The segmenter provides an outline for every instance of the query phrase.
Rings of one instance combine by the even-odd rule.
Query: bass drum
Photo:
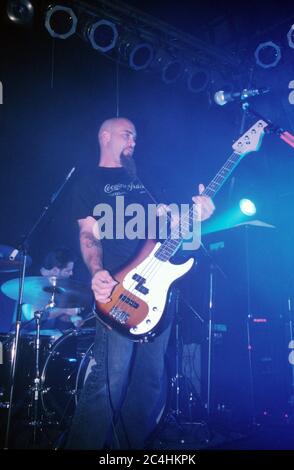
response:
[[[48,424],[56,424],[67,427],[70,423],[73,416],[76,405],[78,401],[80,392],[90,371],[95,362],[93,355],[93,350],[95,334],[95,328],[85,328],[80,330],[73,330],[57,340],[49,352],[42,371],[41,378],[42,387],[41,398],[44,416]]]
[[[13,402],[14,412],[23,411],[27,414],[28,407],[31,400],[32,395],[31,391],[35,375],[35,331],[29,332],[21,331],[19,341],[18,358],[16,366],[14,389],[14,400]],[[15,346],[14,343],[15,333],[0,333],[0,408],[9,408],[10,382],[10,376],[12,360]],[[39,358],[41,366],[47,358],[48,352],[54,343],[62,334],[57,330],[40,330],[40,354]]]
[[[0,333],[0,408],[8,408],[9,400],[9,382],[11,362],[13,336],[8,333]]]

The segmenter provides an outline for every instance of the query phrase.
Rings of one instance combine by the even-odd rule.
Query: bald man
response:
[[[95,356],[96,364],[92,368],[80,397],[75,414],[67,445],[68,449],[143,449],[147,444],[148,437],[156,425],[156,419],[164,403],[165,354],[170,333],[170,325],[150,343],[135,343],[103,325],[98,320],[95,344]],[[92,278],[92,287],[95,297],[99,302],[106,303],[110,301],[112,292],[116,284],[115,273],[133,258],[143,240],[117,236],[124,227],[116,226],[120,222],[115,222],[113,237],[98,237],[96,228],[97,204],[107,204],[116,213],[118,195],[123,197],[125,208],[128,204],[139,203],[147,210],[148,203],[153,203],[144,186],[136,176],[136,170],[133,158],[137,135],[134,124],[128,118],[112,118],[103,122],[98,133],[100,156],[99,164],[78,183],[75,193],[74,204],[79,231],[80,247],[83,259]],[[211,215],[214,209],[212,201],[207,196],[195,196],[193,199],[202,205],[202,221]]]

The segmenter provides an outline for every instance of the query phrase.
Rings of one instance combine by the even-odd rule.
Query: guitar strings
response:
[[[230,163],[234,163],[235,166],[237,162],[232,162],[231,159],[231,155],[229,159],[220,171],[219,173],[212,181],[207,187],[204,192],[203,195],[209,195],[210,191],[211,191],[212,195],[216,193],[216,189],[210,190],[210,187],[213,184],[218,183],[223,180],[224,182],[224,177],[220,175],[219,174],[223,172],[224,167],[228,164],[230,159]],[[191,216],[192,215],[193,207],[181,218],[181,219],[178,225],[188,223]],[[146,265],[145,269],[142,271],[142,275],[148,275],[149,277],[150,271],[153,267],[153,261],[158,261],[160,262],[155,264],[161,264],[160,260],[154,260],[150,262],[150,263]],[[165,246],[172,240],[173,240],[170,235],[161,245],[159,249],[164,250],[165,250]],[[129,290],[131,291],[132,288],[136,286],[136,281],[134,281],[133,285],[130,285]],[[180,246],[180,242],[179,245],[176,250],[173,254],[177,251]],[[232,171],[232,167],[227,170]]]
[[[206,195],[211,195],[208,193],[216,194],[217,190],[209,187],[217,183],[224,182],[229,175],[232,170],[239,162],[234,161],[230,160],[233,155],[240,157],[241,156],[233,152],[227,161],[216,176],[207,187],[205,191],[201,194]],[[140,274],[145,277],[148,276],[149,280],[153,278],[155,274],[157,274],[160,268],[163,267],[162,261],[155,258],[152,258],[149,264],[148,263]],[[138,297],[137,293],[133,292],[137,285],[135,279],[134,282],[130,285],[128,289],[124,289],[121,295],[128,293],[127,297],[133,300]],[[123,304],[125,313],[130,312],[131,306],[130,307],[120,298],[113,306],[112,308],[118,308]],[[170,242],[171,238],[170,236],[161,244],[162,245],[158,248],[164,250],[166,245]],[[193,207],[181,220],[179,224],[184,222],[186,217],[189,221]],[[176,250],[173,254],[180,248],[182,241],[181,239]],[[226,173],[225,178],[222,174],[225,169]],[[230,167],[226,168],[229,163]],[[140,300],[144,300],[139,297]],[[220,187],[216,189],[220,189]]]
[[[206,189],[202,194],[207,196],[213,197],[224,183],[229,176],[233,169],[237,166],[241,159],[244,154],[240,153],[234,151],[211,182]],[[159,269],[163,266],[162,262],[154,258],[150,263],[146,265],[145,270],[142,271],[141,275],[147,276],[152,279],[150,269],[153,270],[153,278],[155,274],[155,269],[158,265]],[[135,281],[130,285],[129,289],[122,291],[125,292],[129,292],[131,298],[133,289],[136,288]],[[170,237],[168,237],[166,241],[162,243],[162,245],[158,248],[164,250],[166,245],[170,242]],[[183,240],[181,239],[176,248],[177,249],[173,252],[170,257],[177,252],[180,247]],[[124,301],[120,300],[113,307],[120,305]],[[188,218],[190,218],[191,214],[190,215],[191,209],[190,209],[188,214]],[[129,308],[125,305],[124,311]],[[135,292],[133,296],[138,298]],[[182,223],[183,218],[179,222],[179,224]],[[218,186],[215,188],[212,186]]]
[[[213,197],[224,183],[232,171],[237,165],[243,156],[235,152],[233,152],[217,174],[209,184],[202,194],[208,196]],[[142,299],[138,295],[134,290],[137,286],[137,281],[132,282],[127,290],[125,287],[120,295],[120,299],[110,308],[119,308],[123,305],[123,309],[125,313],[131,313],[131,307],[121,299],[125,295],[132,300],[136,298]],[[149,277],[149,281],[155,276],[164,265],[162,261],[154,257],[153,257],[140,274],[143,277]],[[184,223],[189,222],[190,218],[193,214],[193,205],[178,223],[178,227]],[[171,238],[170,234],[166,240],[162,243],[158,249],[164,251],[172,239],[173,240],[177,241]],[[177,252],[183,242],[183,238],[181,237],[175,250],[172,251],[171,257]],[[218,186],[217,188],[213,188],[213,186]],[[234,160],[237,156],[238,160]],[[232,157],[236,157],[233,160]]]
[[[231,160],[232,156],[236,155],[235,152],[234,151],[222,168],[203,193],[203,195],[209,195],[209,192],[216,194],[216,189],[210,187],[222,181],[224,182],[227,177],[229,176],[229,172],[237,165],[238,161],[236,162]],[[163,265],[161,260],[154,258],[146,265],[144,269],[141,273],[142,276],[148,276],[150,281]],[[123,293],[129,293],[128,298],[133,298],[138,297],[134,291],[137,285],[135,280],[129,287],[129,288],[124,290]],[[124,310],[127,314],[130,310],[131,306],[129,307],[121,298],[113,307],[118,307],[124,304]],[[171,241],[170,235],[162,244],[158,249],[164,250],[166,245]],[[193,208],[181,219],[180,223],[185,222],[185,219],[189,219],[191,215]],[[181,239],[175,251],[173,249],[172,254],[175,254],[181,245],[182,241]],[[226,174],[224,178],[223,174],[224,170],[226,170]],[[229,163],[230,167],[226,168]],[[241,155],[237,155],[239,157]]]

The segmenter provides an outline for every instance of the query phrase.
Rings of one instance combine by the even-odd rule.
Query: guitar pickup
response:
[[[145,295],[146,295],[149,293],[149,289],[147,288],[143,285],[146,281],[146,279],[138,274],[134,274],[132,278],[134,280],[138,282],[138,283],[135,288],[137,291]]]
[[[139,303],[138,303],[129,297],[123,294],[122,293],[119,297],[120,300],[127,304],[136,309],[139,307]]]

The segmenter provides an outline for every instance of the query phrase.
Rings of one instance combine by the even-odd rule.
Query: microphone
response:
[[[19,252],[19,250],[17,249],[12,249],[14,250],[10,253],[9,258],[10,261],[14,261]]]
[[[214,96],[214,100],[216,104],[222,106],[229,102],[239,99],[241,101],[243,101],[251,97],[268,93],[271,90],[268,88],[261,88],[257,89],[244,89],[240,92],[226,92],[222,90],[216,92]]]

